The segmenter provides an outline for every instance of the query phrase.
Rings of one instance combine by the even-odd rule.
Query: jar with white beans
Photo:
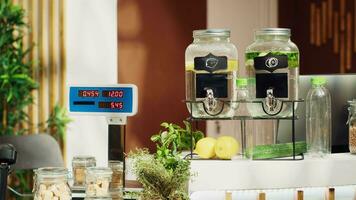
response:
[[[91,167],[86,169],[86,199],[93,198],[95,199],[100,198],[109,198],[111,197],[109,188],[112,178],[112,173],[113,173],[111,169],[107,167]]]
[[[34,200],[72,200],[70,188],[68,184],[68,177],[69,171],[65,168],[40,168],[35,170],[34,181],[35,181],[34,188]]]

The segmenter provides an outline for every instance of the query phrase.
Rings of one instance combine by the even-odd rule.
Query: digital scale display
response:
[[[86,86],[71,86],[69,93],[69,104],[70,112],[93,113],[105,113],[103,114],[115,113],[129,116],[134,115],[137,111],[137,86],[130,84],[119,84],[115,86],[92,87]]]

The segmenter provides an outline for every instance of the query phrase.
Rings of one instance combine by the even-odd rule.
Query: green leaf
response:
[[[155,135],[151,136],[150,140],[151,138],[151,141],[156,142],[160,140],[161,136],[159,135]]]
[[[165,128],[166,128],[170,125],[166,122],[162,122],[164,123],[161,123],[161,126]]]
[[[9,90],[8,97],[7,95],[7,100],[5,101],[10,102],[11,101],[13,94],[12,90]]]

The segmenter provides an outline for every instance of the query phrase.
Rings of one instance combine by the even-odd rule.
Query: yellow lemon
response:
[[[207,137],[200,139],[196,144],[196,149],[193,151],[199,155],[199,157],[207,159],[212,158],[215,156],[215,147],[216,139],[211,137]]]
[[[222,136],[218,138],[215,145],[215,152],[217,157],[221,159],[230,159],[238,153],[239,149],[239,145],[238,141],[234,138],[230,136]]]

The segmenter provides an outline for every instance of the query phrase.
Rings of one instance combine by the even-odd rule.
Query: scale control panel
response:
[[[103,86],[70,86],[69,91],[69,111],[72,113],[82,113],[88,115],[88,114],[108,116],[134,116],[137,112],[137,87],[132,84],[115,84],[117,85]]]

